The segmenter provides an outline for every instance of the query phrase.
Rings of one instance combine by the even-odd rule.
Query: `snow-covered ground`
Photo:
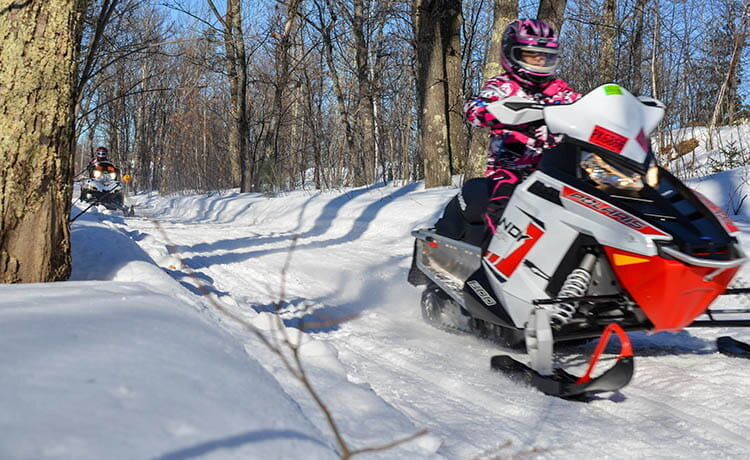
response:
[[[750,162],[750,124],[717,127],[713,132],[713,148],[709,148],[709,132],[706,127],[700,126],[677,129],[668,133],[665,143],[671,145],[678,145],[683,142],[693,140],[698,142],[697,147],[692,151],[670,162],[670,169],[683,178],[698,178],[717,171],[716,166],[722,163],[729,163],[731,166],[721,168],[721,170],[731,169]],[[675,150],[671,150],[667,153],[671,159],[677,156]]]
[[[390,442],[427,428],[428,434],[395,449],[363,456],[371,458],[595,458],[746,458],[750,448],[747,426],[750,416],[750,362],[718,355],[712,339],[727,333],[750,341],[750,330],[701,330],[671,334],[632,334],[636,355],[636,377],[622,392],[583,404],[551,398],[489,370],[489,359],[500,350],[491,342],[437,330],[423,323],[419,311],[420,291],[405,282],[412,249],[411,229],[433,223],[455,188],[425,190],[418,183],[329,192],[294,192],[271,198],[253,194],[138,198],[135,219],[91,212],[73,224],[74,272],[71,282],[0,287],[0,366],[0,458],[334,458],[340,454],[324,416],[303,388],[253,333],[224,314],[201,292],[205,290],[218,305],[269,335],[279,336],[272,320],[277,300],[284,295],[281,316],[292,340],[300,342],[304,367],[352,449]],[[734,171],[695,182],[696,187],[724,207],[742,172]],[[750,216],[740,209],[741,242],[750,250]],[[748,268],[739,277],[750,280]]]

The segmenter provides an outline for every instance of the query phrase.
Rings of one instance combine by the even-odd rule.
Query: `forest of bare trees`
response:
[[[449,184],[453,174],[480,175],[487,133],[468,129],[462,117],[463,99],[478,91],[485,79],[499,72],[499,37],[506,24],[515,17],[541,17],[560,27],[564,50],[560,75],[581,93],[613,80],[637,94],[652,95],[667,104],[667,115],[654,139],[662,162],[674,128],[693,126],[720,126],[748,121],[746,70],[750,24],[750,0],[578,0],[542,0],[538,2],[502,0],[169,0],[70,0],[62,2],[75,19],[68,19],[70,48],[60,51],[59,58],[76,56],[69,91],[72,102],[70,125],[75,153],[60,147],[44,179],[65,182],[58,197],[68,201],[71,176],[81,171],[97,146],[107,145],[116,164],[135,179],[130,186],[139,191],[181,192],[216,191],[237,187],[242,191],[273,192],[303,187],[322,189],[365,185],[388,180],[425,180],[428,187]],[[6,41],[19,16],[47,4],[40,0],[1,0],[0,5],[0,36]],[[24,165],[31,169],[51,161],[34,154],[18,157],[4,144],[0,154],[5,164]],[[21,68],[8,64],[16,58],[4,43],[0,85],[21,77]],[[8,245],[9,229],[22,224],[8,220],[0,233],[0,245]],[[4,219],[14,204],[3,194]],[[0,264],[13,264],[3,252]],[[29,30],[40,30],[30,21]]]
[[[78,167],[98,144],[110,145],[116,161],[134,176],[139,190],[206,191],[238,187],[243,191],[275,191],[301,187],[326,188],[363,185],[384,180],[426,180],[428,186],[449,184],[451,174],[480,175],[486,134],[469,130],[462,120],[462,100],[478,90],[483,80],[499,72],[499,37],[505,25],[516,16],[537,16],[560,26],[565,55],[560,75],[583,93],[606,81],[616,81],[635,93],[655,96],[666,103],[669,111],[663,127],[732,124],[747,117],[742,81],[743,59],[747,59],[748,3],[737,0],[694,1],[672,2],[649,0],[544,0],[539,3],[498,0],[331,0],[201,1],[171,0],[163,4],[141,0],[93,0],[89,5],[79,70],[77,119]]]

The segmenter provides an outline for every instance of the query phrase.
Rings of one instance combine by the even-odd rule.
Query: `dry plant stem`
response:
[[[383,445],[352,450],[346,442],[330,410],[313,386],[305,371],[300,354],[301,336],[303,329],[300,329],[296,342],[291,341],[288,332],[279,315],[285,294],[286,277],[299,236],[294,236],[281,272],[279,299],[276,304],[275,326],[282,337],[281,343],[277,336],[273,336],[273,342],[259,329],[243,318],[230,311],[219,302],[215,300],[204,283],[184,261],[159,222],[154,219],[150,219],[166,243],[168,253],[178,259],[191,279],[196,283],[198,288],[202,294],[217,311],[241,325],[254,334],[267,348],[278,356],[291,375],[301,383],[323,413],[328,424],[333,433],[339,448],[342,459],[349,459],[355,455],[363,453],[384,451],[413,440],[427,433],[425,428],[409,436]],[[353,315],[339,320],[321,323],[325,325],[341,324],[357,315]],[[284,347],[292,353],[293,362],[284,354]]]

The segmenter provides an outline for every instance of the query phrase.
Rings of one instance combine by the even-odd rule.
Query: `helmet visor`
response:
[[[517,65],[529,72],[541,75],[549,75],[553,74],[558,64],[558,50],[548,48],[529,46],[517,46],[512,48],[512,56]]]

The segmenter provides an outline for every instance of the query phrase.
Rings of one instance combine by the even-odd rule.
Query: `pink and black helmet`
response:
[[[530,86],[538,86],[552,79],[558,64],[558,56],[560,48],[556,32],[552,26],[543,21],[534,19],[517,19],[510,23],[506,28],[503,34],[501,63],[507,72],[521,83]],[[524,56],[535,56],[535,58],[526,58],[534,62],[524,61]]]

